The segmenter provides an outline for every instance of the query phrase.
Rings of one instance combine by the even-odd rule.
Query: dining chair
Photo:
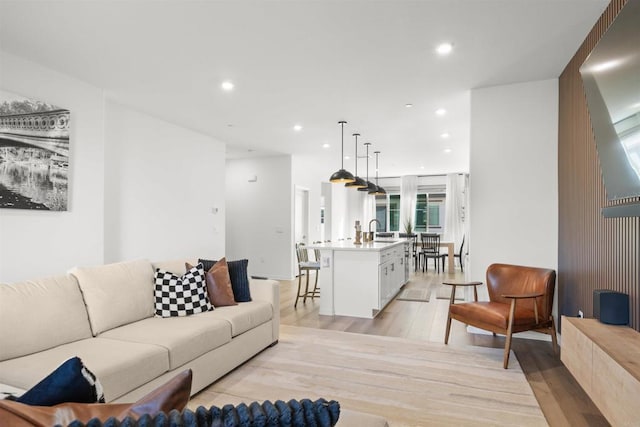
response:
[[[414,270],[417,271],[418,265],[418,261],[417,238],[417,234],[411,233],[399,233],[399,238],[411,239],[411,243],[409,247],[409,252],[407,255],[413,258],[414,262]]]
[[[313,299],[320,296],[318,285],[318,279],[320,267],[319,254],[319,250],[314,250],[316,258],[316,261],[310,261],[308,255],[308,248],[302,243],[296,245],[296,252],[299,272],[298,277],[298,287],[294,307],[296,309],[299,298],[303,298],[303,303],[306,303],[306,299],[309,298]],[[311,271],[315,271],[315,281],[313,290],[309,292],[309,275]],[[305,291],[301,293],[302,274],[306,275]]]
[[[463,234],[463,237],[461,245],[458,252],[453,254],[454,259],[454,263],[455,263],[455,259],[459,259],[460,267],[461,267],[461,271],[464,272],[463,261],[463,250],[465,241],[465,237]],[[443,259],[443,267],[443,271],[445,270],[446,262],[444,262],[445,261],[449,258],[445,256]]]
[[[463,263],[463,250],[465,241],[465,237],[463,234],[463,237],[461,245],[459,250],[457,254],[454,254],[454,263],[456,258],[459,259],[459,263],[461,268],[461,271],[464,272]]]
[[[376,232],[376,237],[383,238],[392,238],[394,237],[394,233],[392,232]]]
[[[419,256],[420,258],[424,258],[423,273],[428,267],[428,259],[434,259],[434,268],[440,274],[440,264],[443,263],[443,271],[444,269],[444,260],[447,255],[440,252],[440,235],[433,233],[420,233],[422,247]]]
[[[512,334],[531,330],[551,335],[554,350],[557,354],[557,340],[554,319],[552,313],[556,275],[556,270],[505,264],[492,264],[487,269],[486,273],[489,301],[478,301],[477,288],[482,282],[443,282],[443,284],[452,286],[444,343],[448,344],[452,320],[454,319],[468,325],[493,332],[494,336],[499,333],[506,336],[503,360],[503,368],[507,370],[512,338]],[[474,286],[474,302],[455,303],[455,294],[457,286]]]

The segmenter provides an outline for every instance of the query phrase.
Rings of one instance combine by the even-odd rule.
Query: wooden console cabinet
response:
[[[610,423],[614,426],[636,426],[640,424],[640,333],[626,326],[616,326],[604,324],[595,319],[583,319],[562,316],[562,335],[561,360]]]

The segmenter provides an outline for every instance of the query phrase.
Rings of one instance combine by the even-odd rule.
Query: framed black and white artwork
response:
[[[39,210],[66,211],[68,203],[69,171],[69,124],[70,114],[69,110],[41,101],[27,98],[0,90],[0,208]]]

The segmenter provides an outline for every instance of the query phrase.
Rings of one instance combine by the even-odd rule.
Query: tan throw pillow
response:
[[[222,258],[209,269],[205,275],[207,289],[210,301],[214,307],[237,305],[237,302],[235,301],[230,278],[228,266],[225,258]],[[186,263],[187,270],[191,268],[189,263]]]

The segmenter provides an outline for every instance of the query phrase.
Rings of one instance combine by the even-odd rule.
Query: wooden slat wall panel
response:
[[[630,319],[632,328],[640,331],[640,260],[640,218],[625,218],[605,219],[600,212],[601,208],[608,204],[601,176],[601,171],[580,75],[579,68],[628,0],[612,0],[603,14],[565,69],[559,79],[559,243],[558,277],[560,313],[569,316],[576,316],[580,308],[588,318],[593,315],[593,290],[598,289],[611,289],[629,294],[631,303]]]

